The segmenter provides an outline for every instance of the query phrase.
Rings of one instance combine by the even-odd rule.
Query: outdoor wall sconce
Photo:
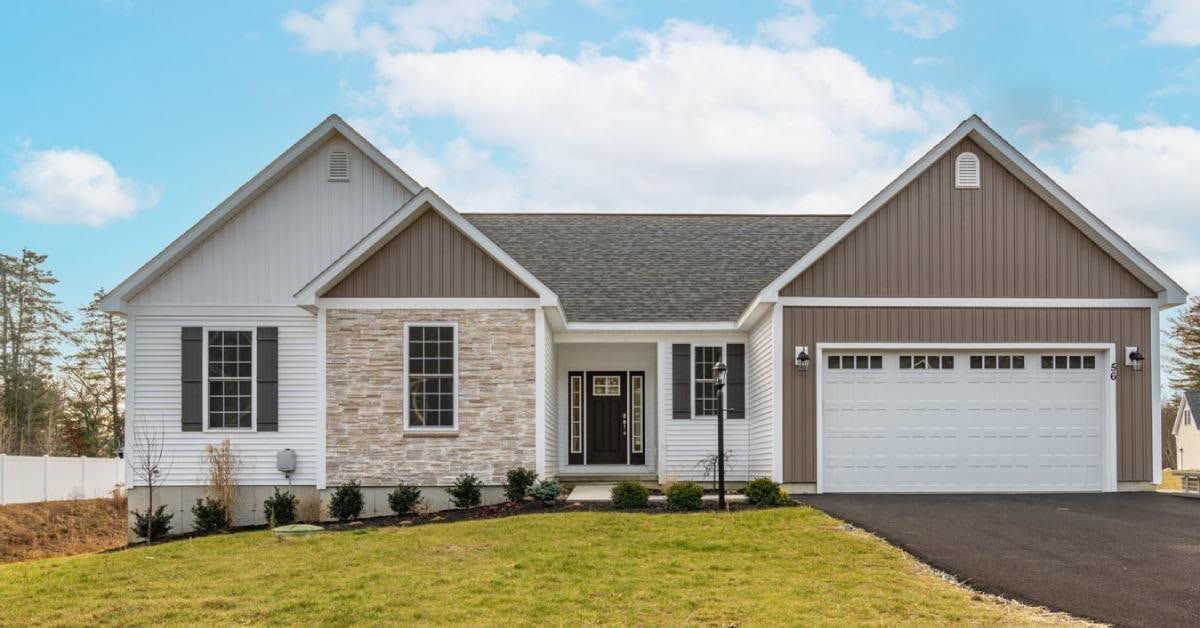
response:
[[[1144,356],[1136,346],[1134,346],[1125,348],[1126,358],[1125,364],[1130,367],[1134,371],[1142,371],[1143,369],[1145,359]]]
[[[797,346],[795,349],[794,363],[800,373],[807,372],[811,363],[811,359],[809,355],[807,346]]]

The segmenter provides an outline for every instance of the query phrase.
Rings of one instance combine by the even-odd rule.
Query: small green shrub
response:
[[[611,500],[615,507],[628,509],[647,508],[649,500],[649,493],[648,489],[638,482],[633,480],[624,480],[614,486],[611,492]]]
[[[532,499],[548,504],[556,502],[561,492],[561,487],[557,481],[552,479],[545,479],[537,481],[530,489],[529,494]]]
[[[521,467],[507,471],[506,482],[503,488],[505,496],[508,501],[518,502],[523,500],[527,494],[529,488],[533,485],[536,480],[537,476],[536,472]]]
[[[393,491],[388,496],[388,503],[392,511],[399,515],[414,513],[414,509],[421,499],[421,491],[418,487],[401,484]]]
[[[480,505],[481,501],[481,491],[482,485],[480,480],[473,474],[467,473],[459,476],[451,487],[447,490],[455,507],[460,508],[470,508]]]
[[[666,494],[668,509],[674,511],[693,511],[702,509],[704,488],[695,482],[685,481],[676,483],[668,487]]]
[[[165,513],[166,505],[161,505],[151,514],[148,508],[146,512],[134,511],[133,515],[135,520],[132,530],[138,537],[143,538],[150,542],[161,540],[170,532],[173,513]]]
[[[356,480],[337,487],[329,503],[329,514],[338,521],[344,523],[359,516],[364,506],[364,501],[360,486]]]
[[[227,529],[227,512],[223,503],[210,497],[206,497],[202,500],[198,499],[191,509],[194,519],[193,527],[198,533],[206,534]]]
[[[779,484],[766,477],[760,477],[749,482],[745,488],[746,501],[752,505],[769,506],[781,505],[788,500],[788,495]]]
[[[269,525],[273,527],[293,524],[297,522],[298,498],[291,492],[280,492],[278,488],[275,488],[272,496],[266,499],[263,504],[264,511]]]

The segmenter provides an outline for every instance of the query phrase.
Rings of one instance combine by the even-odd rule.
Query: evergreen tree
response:
[[[80,324],[73,337],[79,349],[72,357],[72,364],[66,369],[71,380],[73,422],[84,431],[86,441],[98,441],[101,435],[106,435],[101,447],[104,453],[113,454],[124,440],[125,321],[122,317],[101,311],[100,304],[105,294],[102,289],[95,292],[89,304],[80,310],[81,318]]]

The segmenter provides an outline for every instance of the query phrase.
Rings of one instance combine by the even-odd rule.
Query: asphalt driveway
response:
[[[1200,500],[1153,493],[1111,494],[997,495],[804,495],[804,502],[882,537],[937,568],[954,575],[978,589],[1113,624],[1135,626],[1200,626]]]

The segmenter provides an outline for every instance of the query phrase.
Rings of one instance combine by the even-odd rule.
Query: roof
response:
[[[735,321],[757,293],[845,221],[847,215],[577,214],[525,214],[462,214],[470,222],[558,295],[567,320],[580,322]]]
[[[1200,391],[1185,391],[1183,395],[1189,407],[1194,415],[1200,414],[1196,411],[1200,410]]]

